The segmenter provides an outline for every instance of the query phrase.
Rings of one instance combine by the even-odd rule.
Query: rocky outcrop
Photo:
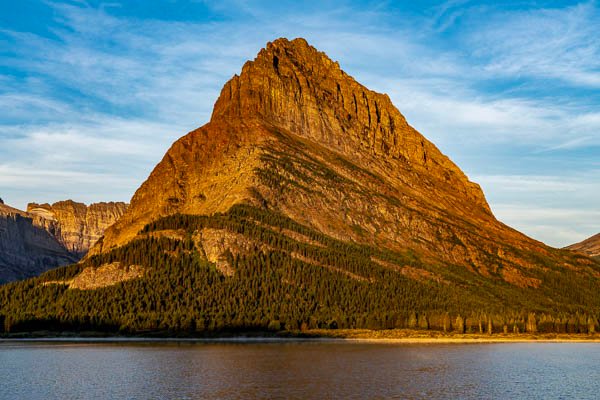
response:
[[[104,233],[105,229],[115,223],[123,214],[127,208],[127,204],[122,202],[107,202],[95,203],[88,206],[71,200],[57,202],[51,205],[30,203],[27,208],[28,213],[37,216],[39,225],[49,232],[70,252],[79,257],[85,255],[89,249]]]
[[[600,233],[599,233],[583,241],[566,247],[566,249],[578,252],[587,255],[591,257],[600,258]]]
[[[242,234],[237,234],[221,229],[221,230],[205,228],[197,232],[194,238],[194,241],[206,259],[215,264],[216,268],[222,273],[227,276],[232,276],[234,271],[228,260],[228,255],[235,256],[248,254],[257,249],[261,251],[267,251],[270,246],[250,240]]]
[[[30,203],[27,212],[25,212],[0,203],[0,283],[36,276],[52,268],[77,262],[103,234],[105,229],[112,224],[123,214],[127,207],[126,203],[98,203],[88,206],[68,200],[51,205]]]
[[[479,186],[469,180],[461,170],[409,124],[386,95],[370,91],[340,69],[339,65],[301,39],[278,39],[264,49],[224,86],[214,108],[210,122],[176,141],[132,198],[131,205],[122,218],[106,231],[104,238],[92,249],[91,254],[106,252],[135,238],[144,225],[161,217],[177,213],[206,215],[229,210],[234,204],[245,203],[280,213],[336,239],[367,244],[396,251],[411,251],[435,265],[460,265],[475,274],[521,287],[539,287],[543,282],[536,276],[548,265],[578,269],[572,257],[525,236],[495,219]]]
[[[111,286],[134,279],[141,278],[145,271],[142,266],[136,265],[123,266],[118,262],[108,264],[104,264],[98,267],[88,267],[84,269],[78,274],[70,280],[54,281],[50,281],[44,282],[44,285],[66,285],[69,289],[92,290]]]
[[[77,258],[70,253],[47,231],[41,227],[39,218],[14,208],[2,204],[0,206],[0,283],[17,280],[39,275],[49,269],[59,266],[76,262]]]

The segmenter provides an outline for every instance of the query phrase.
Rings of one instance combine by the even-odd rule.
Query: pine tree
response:
[[[529,313],[528,316],[526,327],[526,331],[529,333],[536,333],[537,331],[537,323],[536,318],[534,313]]]
[[[466,333],[465,332],[465,325],[464,320],[459,314],[456,318],[454,327],[456,332],[462,334]]]

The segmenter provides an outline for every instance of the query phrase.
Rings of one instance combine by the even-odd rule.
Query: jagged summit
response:
[[[381,157],[418,169],[426,169],[489,212],[489,207],[479,186],[470,182],[462,172],[430,142],[409,125],[404,117],[392,103],[389,97],[369,90],[343,71],[338,64],[300,38],[290,41],[281,37],[261,50],[253,61],[249,61],[243,66],[241,74],[226,83],[214,107],[211,122],[236,119],[250,120],[258,119],[277,128],[317,142],[352,158]]]
[[[374,151],[379,150],[389,151],[394,142],[401,138],[400,132],[408,127],[406,120],[393,106],[387,96],[370,91],[341,70],[339,64],[311,46],[303,39],[288,40],[281,37],[261,50],[255,59],[244,64],[240,76],[236,75],[225,84],[214,107],[211,122],[238,118],[249,119],[259,119],[298,135],[314,139],[324,144],[343,148],[351,140],[358,140]]]
[[[101,202],[88,205],[78,202],[70,200],[58,201],[51,205],[46,203],[42,204],[30,203],[26,206],[28,213],[42,218],[41,223],[45,229],[53,233],[61,244],[69,251],[79,257],[83,256],[102,236],[105,230],[122,216],[128,205],[122,202]]]

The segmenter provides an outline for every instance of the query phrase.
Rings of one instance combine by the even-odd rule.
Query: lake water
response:
[[[330,342],[218,343],[33,343],[0,342],[0,399],[287,399],[600,399],[600,344],[562,343],[468,344],[460,345],[433,344],[425,345]]]

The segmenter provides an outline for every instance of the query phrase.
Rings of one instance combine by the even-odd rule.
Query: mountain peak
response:
[[[392,103],[389,96],[369,90],[343,71],[338,64],[301,38],[290,41],[283,37],[267,44],[258,54],[254,60],[245,63],[239,76],[235,75],[223,88],[214,108],[211,123],[230,122],[237,119],[248,121],[257,120],[284,132],[288,132],[318,143],[353,159],[375,157],[388,160],[395,164],[400,163],[409,168],[423,170],[459,191],[471,199],[490,215],[491,213],[479,186],[469,181],[462,171],[424,137],[407,123],[406,119]]]
[[[289,41],[283,37],[267,44],[265,48],[261,49],[254,60],[245,63],[239,76],[235,75],[223,88],[214,108],[211,120],[216,121],[225,118],[259,118],[294,133],[310,136],[321,141],[335,142],[340,132],[351,134],[358,130],[372,133],[373,146],[383,146],[382,137],[374,138],[377,130],[393,136],[396,130],[408,126],[405,119],[392,104],[388,96],[372,92],[357,82],[340,68],[339,64],[300,38]]]
[[[386,225],[410,224],[410,218],[420,218],[420,210],[436,217],[454,215],[471,220],[497,224],[478,185],[470,181],[455,164],[409,124],[387,95],[371,91],[343,71],[337,63],[302,39],[289,40],[281,38],[267,44],[254,59],[245,63],[239,75],[233,76],[224,86],[215,104],[210,122],[176,141],[133,197],[128,211],[106,234],[92,254],[109,250],[136,237],[145,224],[163,216],[179,213],[204,215],[227,211],[236,204],[251,204],[274,209],[329,234],[358,241],[372,241],[377,236],[395,246],[408,245],[401,233],[387,231]],[[356,226],[371,225],[363,233],[358,233]],[[306,212],[308,202],[321,208]],[[292,197],[281,187],[297,189]],[[400,205],[410,210],[404,215],[398,210]]]
[[[90,320],[135,331],[174,328],[173,333],[266,327],[297,329],[307,320],[314,327],[368,327],[398,327],[433,326],[447,331],[452,314],[458,332],[487,322],[489,332],[524,328],[526,312],[543,312],[543,326],[565,327],[565,315],[574,331],[598,312],[600,264],[591,258],[548,247],[495,220],[480,188],[421,134],[411,127],[386,95],[371,91],[343,72],[336,63],[301,39],[278,39],[267,46],[225,85],[215,106],[211,121],[176,141],[137,191],[124,215],[109,228],[80,265],[43,276],[46,284],[66,284],[65,277],[86,281],[86,289],[122,282],[123,286],[82,295],[80,291],[29,284],[21,291],[6,290],[3,298],[10,298],[10,321],[17,321],[31,309],[39,322],[59,320],[45,299],[66,299],[80,308],[69,315],[77,322],[91,308]],[[129,284],[123,281],[129,276],[141,281]],[[123,303],[123,289],[131,303]],[[159,303],[143,301],[150,296]],[[596,329],[593,317],[590,332]]]
[[[54,234],[62,245],[69,251],[79,256],[84,255],[88,250],[103,234],[105,229],[111,225],[123,215],[128,205],[122,202],[94,203],[88,205],[68,199],[56,202],[51,205],[47,203],[41,204],[29,203],[27,207],[27,213],[37,217],[38,224]]]
[[[293,95],[299,105],[309,105],[311,98],[324,90],[336,90],[335,83],[341,80],[343,73],[337,62],[333,62],[325,53],[319,51],[308,43],[305,39],[297,38],[291,41],[285,38],[280,38],[272,42],[268,42],[266,46],[260,50],[254,60],[245,62],[240,75],[235,75],[223,88],[220,96],[216,103],[213,111],[212,120],[217,120],[223,117],[261,117],[267,119],[272,119],[280,114],[279,106],[281,101],[281,89],[289,90],[284,94]],[[334,88],[326,88],[332,84]],[[269,93],[274,89],[276,93]]]

